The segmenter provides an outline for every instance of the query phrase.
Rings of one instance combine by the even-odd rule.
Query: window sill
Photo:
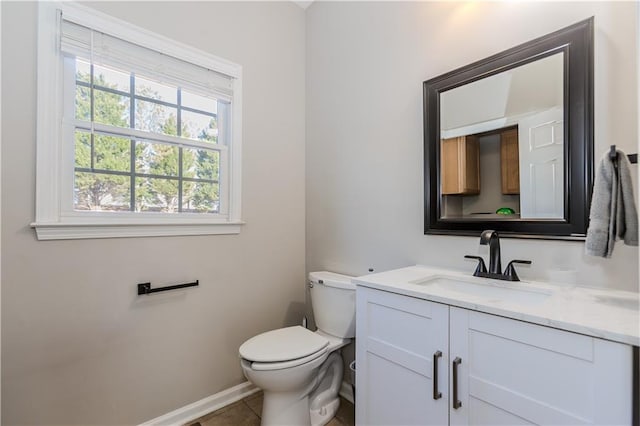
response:
[[[243,222],[226,222],[224,223],[196,223],[174,224],[126,224],[122,223],[116,224],[60,223],[32,223],[30,227],[35,228],[38,240],[95,239],[102,238],[152,237],[169,236],[217,235],[230,234],[239,234]]]

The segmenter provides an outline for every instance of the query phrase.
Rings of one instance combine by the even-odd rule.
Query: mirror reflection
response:
[[[555,220],[564,218],[565,161],[564,156],[564,52],[560,52],[454,88],[440,92],[440,169],[441,219],[498,220]]]

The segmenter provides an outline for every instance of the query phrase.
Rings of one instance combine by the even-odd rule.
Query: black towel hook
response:
[[[616,145],[610,145],[609,157],[612,161],[616,161],[617,159],[617,150]],[[627,156],[629,160],[629,162],[633,164],[637,164],[637,153],[633,154],[628,154]]]

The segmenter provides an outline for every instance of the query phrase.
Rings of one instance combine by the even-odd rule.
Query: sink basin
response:
[[[445,297],[455,296],[461,299],[466,299],[471,298],[475,300],[481,298],[486,300],[507,302],[522,305],[526,305],[539,304],[544,302],[551,296],[551,292],[544,290],[524,287],[522,283],[516,282],[507,282],[503,283],[492,280],[476,278],[467,280],[459,278],[440,276],[434,276],[428,278],[411,281],[412,284],[428,287],[429,291],[435,295],[441,295]]]

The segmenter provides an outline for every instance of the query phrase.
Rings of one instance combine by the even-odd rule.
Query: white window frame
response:
[[[39,240],[189,235],[238,234],[242,225],[241,214],[242,70],[241,66],[86,7],[70,3],[40,2],[38,16],[37,115],[36,203],[35,222],[31,224]],[[231,120],[227,171],[222,171],[220,192],[224,194],[228,207],[224,214],[150,213],[74,212],[70,202],[73,186],[69,184],[74,168],[73,141],[63,140],[63,56],[60,50],[60,12],[66,18],[96,30],[229,76],[232,80]]]

